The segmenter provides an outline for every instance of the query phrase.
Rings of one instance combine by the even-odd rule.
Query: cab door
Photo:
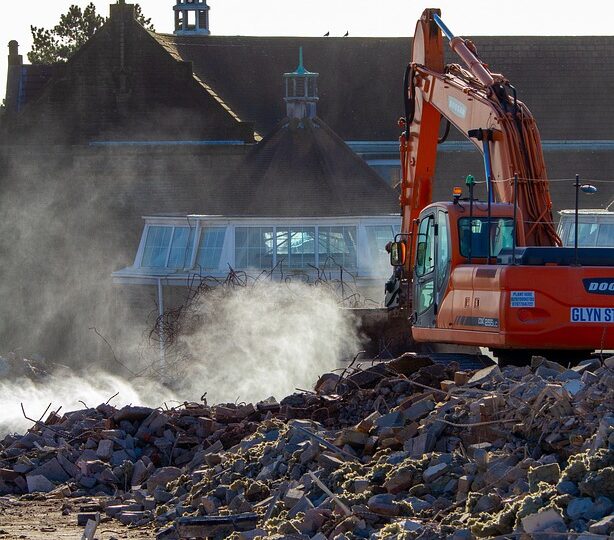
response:
[[[442,303],[447,291],[450,277],[451,264],[449,214],[445,211],[440,209],[437,212],[437,219],[436,240],[435,247],[436,251],[435,272],[435,288],[436,292],[435,301],[435,315],[437,315],[438,310]]]
[[[441,304],[447,290],[450,273],[450,248],[448,215],[444,210],[435,209],[429,211],[421,218],[418,230],[416,253],[416,259],[414,267],[413,292],[415,325],[421,327],[435,327],[438,308]]]
[[[416,257],[413,280],[414,325],[421,327],[433,327],[436,315],[434,307],[435,293],[435,255],[435,239],[437,226],[435,211],[430,211],[422,217],[419,224],[416,248]]]

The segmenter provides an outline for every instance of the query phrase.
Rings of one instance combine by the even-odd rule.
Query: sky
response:
[[[442,17],[452,32],[460,35],[613,35],[614,3],[610,0],[586,0],[582,2],[567,0],[519,0],[496,4],[489,0],[439,0],[427,3],[415,0],[239,0],[209,0],[211,32],[217,35],[288,35],[321,36],[328,32],[333,36],[342,36],[347,31],[353,36],[412,36],[416,21],[425,7],[439,7],[442,11]],[[58,22],[61,14],[66,12],[70,4],[87,5],[88,0],[2,0],[0,11],[0,93],[4,95],[7,68],[8,42],[13,39],[17,40],[25,60],[31,45],[30,25],[51,28]],[[151,18],[157,32],[172,33],[174,0],[139,0],[144,14]],[[98,13],[108,17],[110,0],[94,0]]]

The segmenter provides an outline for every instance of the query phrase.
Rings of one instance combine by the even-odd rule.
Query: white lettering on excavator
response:
[[[466,117],[467,108],[465,104],[455,98],[451,96],[448,96],[448,107],[451,112],[458,117],[462,119]]]
[[[574,323],[614,323],[614,308],[599,308],[577,307],[571,307],[570,321]]]
[[[589,292],[600,291],[610,291],[614,292],[614,282],[609,283],[607,282],[590,282],[588,289]]]

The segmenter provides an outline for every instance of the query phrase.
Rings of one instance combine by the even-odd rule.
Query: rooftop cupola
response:
[[[303,63],[303,47],[299,48],[299,62],[298,66],[294,72],[284,74],[285,86],[285,100],[287,107],[287,117],[296,119],[313,118],[316,116],[316,108],[318,100],[317,78],[319,74],[306,70]]]
[[[207,0],[176,0],[176,4],[173,8],[175,13],[175,26],[174,35],[209,35],[209,11],[210,7],[207,4]]]

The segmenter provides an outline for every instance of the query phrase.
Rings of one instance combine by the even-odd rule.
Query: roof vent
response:
[[[176,0],[176,4],[173,8],[175,13],[175,26],[174,35],[209,35],[209,11],[210,7],[207,4],[207,0]]]
[[[294,72],[284,74],[285,86],[285,100],[287,108],[287,117],[296,119],[313,118],[316,116],[316,106],[319,99],[318,97],[317,80],[319,74],[306,70],[303,64],[303,47],[299,48],[299,64]]]

